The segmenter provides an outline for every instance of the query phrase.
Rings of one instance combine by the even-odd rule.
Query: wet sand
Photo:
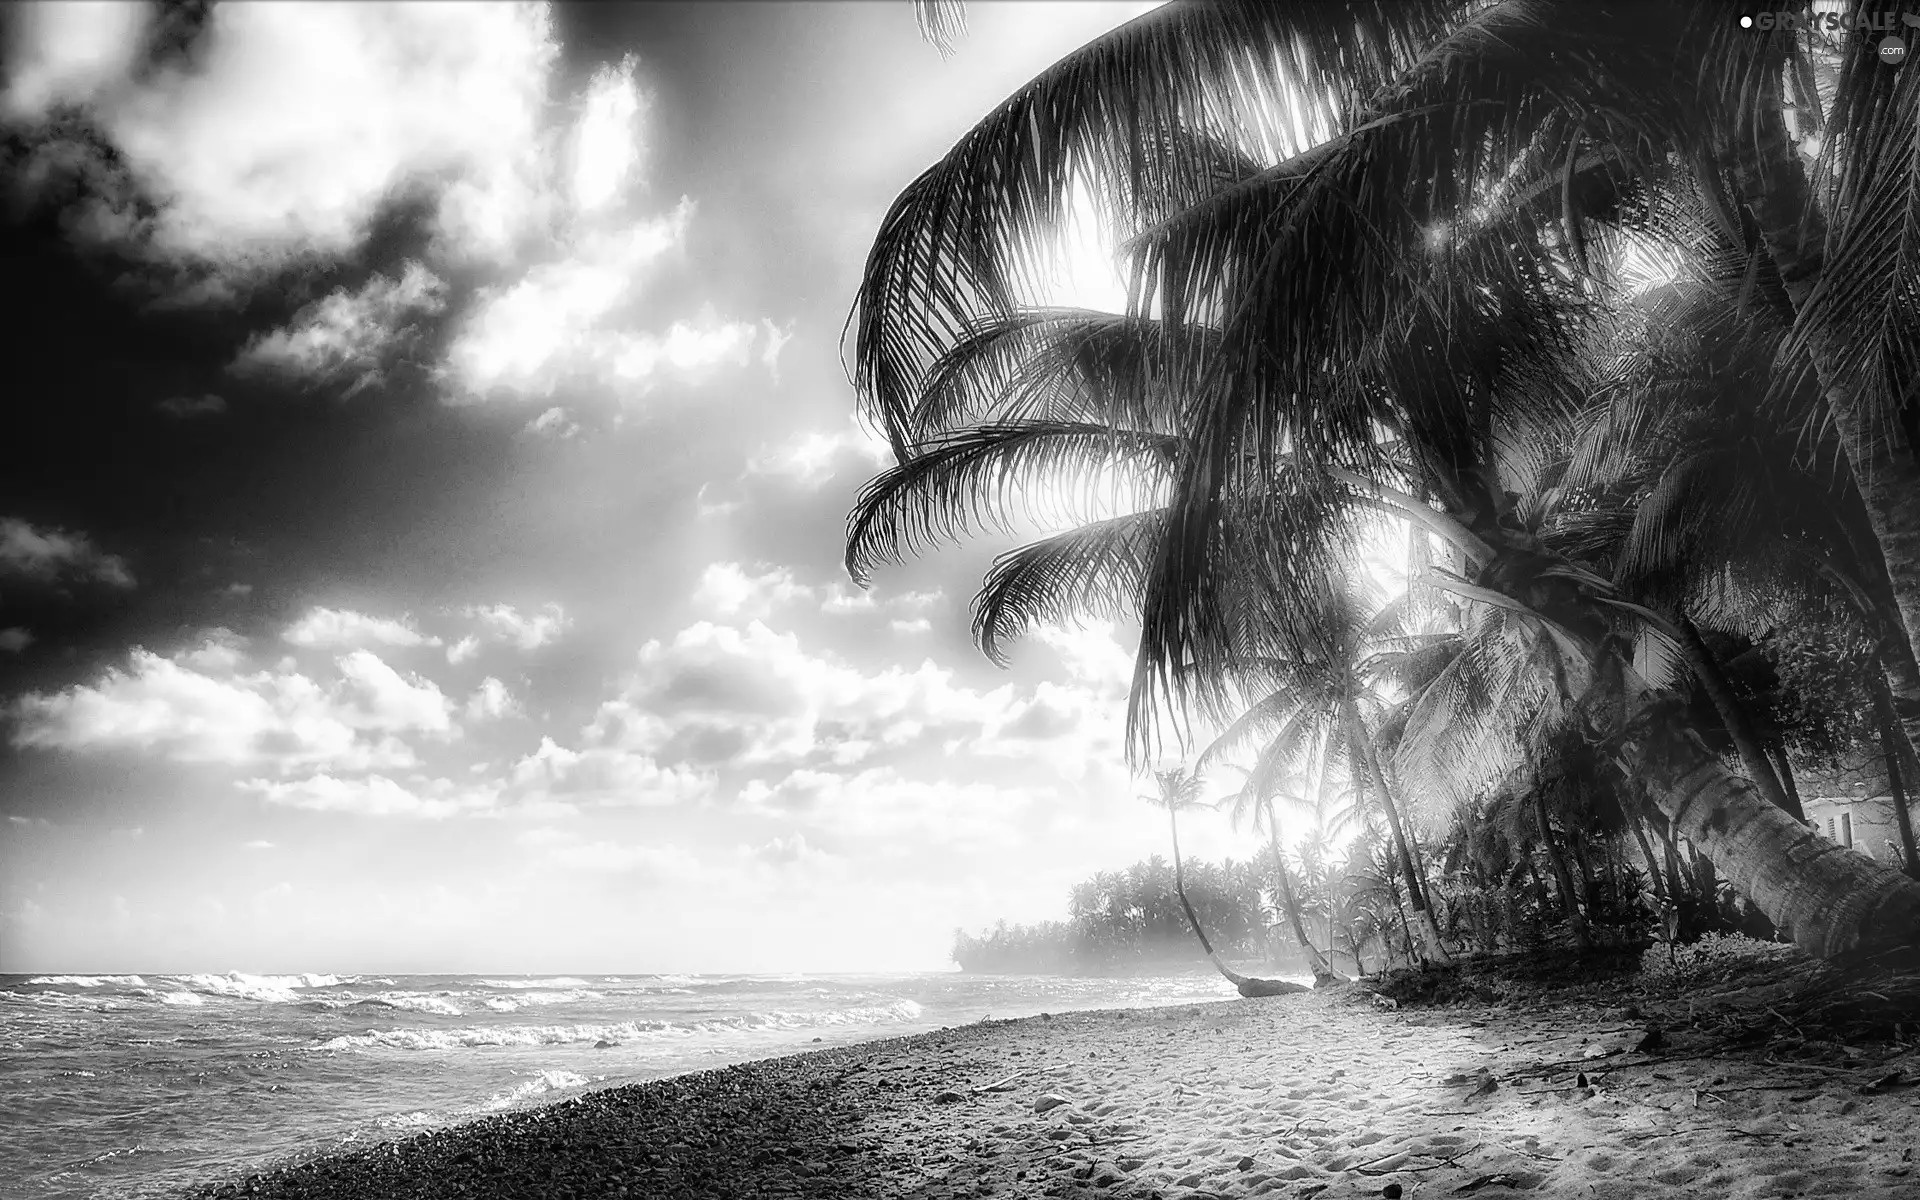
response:
[[[505,1115],[198,1194],[291,1197],[1069,1197],[1159,1198],[1424,1196],[1663,1197],[1920,1196],[1912,1148],[1920,1131],[1920,1056],[1910,1047],[1819,1042],[1737,1051],[1668,1031],[1657,1049],[1635,1052],[1647,1029],[1637,1014],[1599,1004],[1496,1004],[1402,1011],[1355,987],[1326,993],[992,1022],[601,1091],[538,1111]]]

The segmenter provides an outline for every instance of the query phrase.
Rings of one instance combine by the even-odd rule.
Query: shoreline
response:
[[[1655,1053],[1632,1049],[1644,1033],[1637,1012],[1596,1000],[1482,1003],[1439,1009],[1396,1009],[1360,987],[1319,993],[988,1021],[603,1089],[538,1109],[508,1113],[191,1192],[197,1197],[821,1197],[1095,1196],[1171,1200],[1250,1196],[1378,1197],[1393,1183],[1407,1196],[1550,1194],[1586,1197],[1912,1195],[1920,1189],[1910,1157],[1920,1118],[1900,1081],[1920,1074],[1912,1047],[1805,1042],[1792,1062],[1674,1030]]]

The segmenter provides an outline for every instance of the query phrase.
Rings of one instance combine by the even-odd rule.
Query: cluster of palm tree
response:
[[[1176,896],[1183,890],[1194,913],[1222,952],[1238,957],[1262,957],[1268,952],[1261,870],[1252,862],[1185,863],[1178,891],[1170,862],[1156,855],[1118,871],[1101,871],[1071,888],[1068,920],[1023,925],[1002,923],[977,935],[956,930],[952,958],[964,970],[1009,973],[1099,974],[1131,973],[1164,965],[1187,965],[1196,959],[1188,918]]]
[[[1119,508],[997,558],[975,605],[975,634],[989,656],[1038,622],[1122,616],[1141,629],[1129,714],[1130,756],[1140,765],[1201,747],[1193,727],[1221,729],[1199,762],[1247,771],[1236,803],[1265,828],[1302,773],[1343,777],[1357,807],[1376,816],[1421,955],[1450,953],[1416,827],[1532,827],[1576,941],[1590,940],[1586,827],[1643,843],[1648,876],[1673,885],[1672,853],[1726,882],[1810,954],[1845,958],[1920,949],[1920,890],[1904,800],[1897,798],[1908,871],[1831,845],[1800,820],[1791,721],[1823,685],[1847,694],[1897,789],[1920,768],[1920,139],[1920,73],[1882,65],[1871,32],[1805,21],[1762,32],[1721,0],[1219,0],[1173,2],[1073,52],[997,107],[895,200],[869,256],[852,323],[859,396],[891,441],[898,464],[869,483],[848,523],[852,575],[974,530],[1018,528],[1066,487]],[[1122,248],[1130,301],[1120,314],[1036,305],[1062,227],[1087,201]],[[1373,547],[1404,535],[1399,595],[1379,597]]]

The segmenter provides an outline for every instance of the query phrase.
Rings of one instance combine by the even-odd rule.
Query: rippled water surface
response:
[[[831,1045],[902,1035],[982,1019],[1091,1008],[1169,1004],[1234,995],[1217,975],[1098,979],[939,974],[871,976],[266,976],[226,975],[0,976],[0,1197],[174,1197],[195,1185],[287,1161],[573,1095],[580,1091]]]

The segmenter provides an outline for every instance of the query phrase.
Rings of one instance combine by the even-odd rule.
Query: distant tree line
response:
[[[975,936],[956,928],[951,958],[965,971],[996,973],[1086,974],[1130,974],[1157,968],[1182,968],[1207,962],[1177,899],[1172,863],[1156,855],[1118,871],[1102,871],[1072,887],[1068,920],[1015,926],[1003,921]],[[1228,860],[1224,863],[1187,862],[1186,894],[1220,952],[1230,957],[1261,958],[1268,956],[1271,913],[1259,863]]]

